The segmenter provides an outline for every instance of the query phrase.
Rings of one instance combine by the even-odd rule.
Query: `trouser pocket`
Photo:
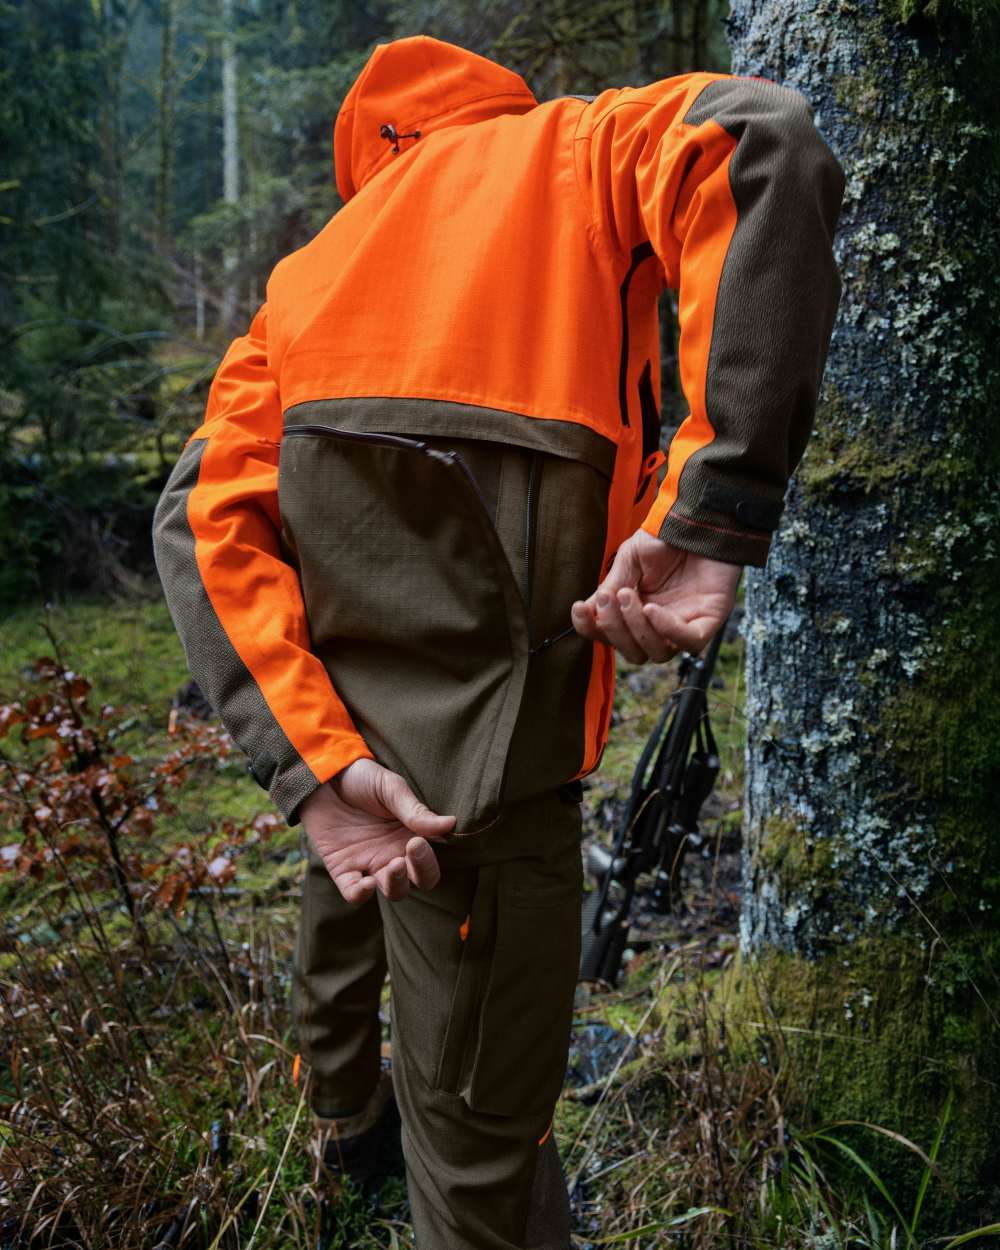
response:
[[[528,858],[480,868],[436,1081],[438,1089],[462,1095],[472,1110],[500,1115],[549,1114],[560,1092],[565,1071],[579,958],[582,881],[578,848],[574,845],[570,853],[547,863]]]

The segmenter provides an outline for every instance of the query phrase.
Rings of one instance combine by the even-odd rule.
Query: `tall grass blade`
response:
[[[952,1250],[953,1247],[957,1247],[982,1236],[1000,1235],[1000,1223],[995,1223],[965,1233],[949,1241],[943,1248],[943,1250]]]
[[[868,1178],[892,1209],[906,1233],[908,1246],[914,1245],[913,1235],[909,1225],[884,1183],[871,1166],[851,1147],[839,1139],[823,1133],[818,1132],[809,1135],[811,1139],[823,1141],[837,1148]]]
[[[936,1164],[945,1129],[949,1119],[954,1099],[954,1089],[950,1089],[948,1094],[942,1112],[930,1152],[930,1164]],[[919,1218],[931,1175],[931,1167],[925,1167],[918,1189],[911,1221],[911,1227],[914,1237],[916,1236]]]
[[[663,1229],[680,1227],[702,1216],[709,1214],[718,1214],[731,1217],[734,1212],[721,1208],[711,1206],[690,1209],[686,1212],[667,1221],[657,1221],[609,1238],[600,1239],[594,1242],[595,1245],[605,1245],[620,1244],[634,1240],[640,1236]]]

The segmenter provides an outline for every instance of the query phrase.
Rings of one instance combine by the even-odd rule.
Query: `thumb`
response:
[[[426,838],[440,838],[454,826],[455,817],[438,815],[421,802],[401,775],[384,769],[379,778],[379,798],[386,809],[408,829]]]

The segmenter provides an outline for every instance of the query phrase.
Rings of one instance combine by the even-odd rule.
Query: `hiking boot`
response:
[[[325,1116],[320,1112],[314,1112],[315,1127],[322,1135],[322,1159],[327,1172],[335,1179],[351,1178],[363,1193],[370,1195],[385,1177],[401,1168],[400,1118],[393,1088],[391,1072],[382,1069],[375,1091],[363,1109],[349,1116]]]

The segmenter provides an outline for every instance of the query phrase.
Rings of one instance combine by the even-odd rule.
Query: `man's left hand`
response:
[[[440,880],[440,870],[431,842],[440,840],[454,828],[455,817],[435,814],[422,804],[403,777],[368,758],[358,759],[313,792],[301,805],[300,814],[305,833],[346,901],[357,906],[367,901],[378,890],[392,902],[406,897],[411,887],[430,891]]]

